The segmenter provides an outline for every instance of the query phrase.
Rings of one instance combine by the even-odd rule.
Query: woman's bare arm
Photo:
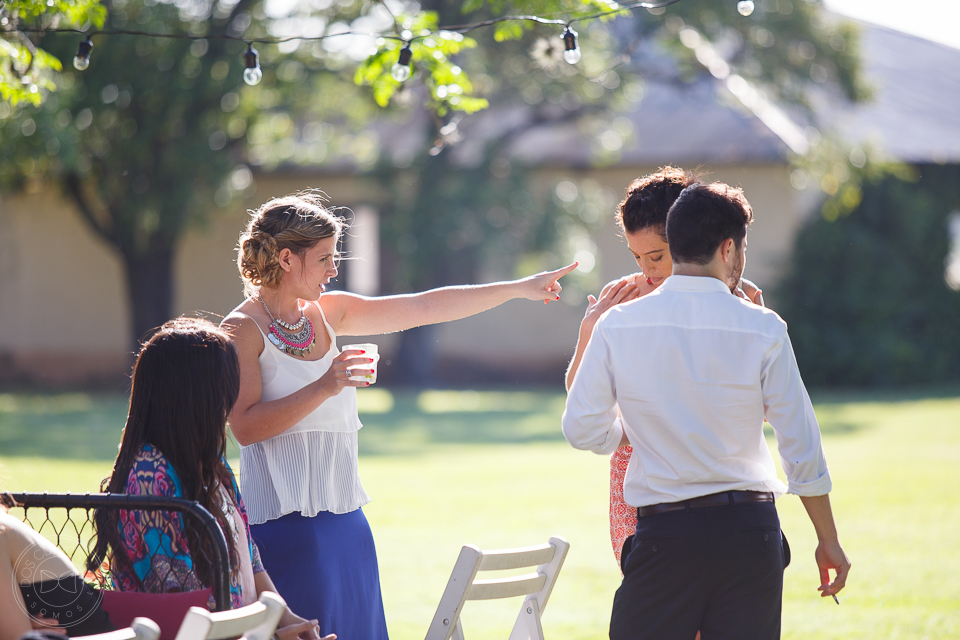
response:
[[[338,335],[372,335],[401,331],[418,326],[441,323],[465,318],[500,305],[509,300],[518,298],[548,302],[559,299],[560,285],[558,280],[575,269],[577,262],[560,269],[542,273],[519,280],[481,285],[455,286],[439,288],[420,293],[370,298],[342,292],[330,292],[323,295],[320,301],[327,319]]]
[[[238,442],[245,446],[279,435],[302,420],[326,400],[336,395],[346,387],[368,386],[366,382],[351,380],[346,375],[346,368],[356,369],[358,375],[368,371],[363,367],[373,360],[356,351],[345,351],[335,358],[330,368],[321,378],[286,397],[268,402],[262,402],[262,384],[259,356],[265,346],[262,334],[253,320],[244,314],[234,313],[226,318],[221,325],[231,336],[237,348],[240,362],[240,389],[238,398],[228,418],[231,429]]]
[[[653,285],[639,284],[634,274],[608,283],[602,290],[598,299],[591,295],[588,296],[588,307],[581,323],[575,353],[568,368],[565,379],[567,391],[572,385],[574,380],[585,350],[597,321],[606,311],[614,306],[637,298],[653,290]]]
[[[13,561],[4,534],[9,532],[0,529],[0,619],[3,623],[0,627],[0,640],[15,640],[31,630],[30,620],[25,612],[25,608],[20,591],[14,587],[19,581],[14,574]]]

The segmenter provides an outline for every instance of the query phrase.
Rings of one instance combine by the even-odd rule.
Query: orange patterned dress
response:
[[[636,509],[625,502],[623,494],[624,479],[633,449],[629,444],[617,449],[610,459],[610,505],[609,512],[611,541],[614,554],[619,567],[621,563],[621,554],[626,538],[634,534],[636,530]]]

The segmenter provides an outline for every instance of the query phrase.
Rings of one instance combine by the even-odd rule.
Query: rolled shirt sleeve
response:
[[[820,429],[809,397],[803,384],[789,337],[784,332],[784,339],[771,352],[764,367],[761,377],[765,417],[772,426],[776,436],[783,469],[788,481],[788,492],[801,496],[815,496],[828,494],[833,486],[822,448]]]
[[[581,364],[568,394],[562,421],[562,427],[565,438],[575,449],[588,450],[598,454],[610,455],[619,447],[623,434],[623,424],[619,418],[615,385],[610,365],[609,347],[601,328],[602,322],[601,318],[585,351]]]

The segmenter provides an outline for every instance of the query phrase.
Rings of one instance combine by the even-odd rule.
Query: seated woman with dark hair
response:
[[[129,410],[119,452],[105,490],[114,493],[181,497],[196,501],[214,515],[227,538],[231,569],[230,590],[233,609],[255,602],[262,591],[276,591],[250,535],[246,512],[234,475],[225,460],[227,415],[239,394],[239,367],[236,349],[223,332],[207,321],[182,318],[167,323],[142,347],[134,367]],[[122,591],[170,592],[199,590],[214,584],[210,553],[192,527],[185,527],[181,514],[174,512],[118,511],[99,510],[94,518],[99,540],[86,565],[95,572],[107,558],[115,586]],[[287,608],[277,633],[281,639],[318,638],[317,620],[306,621]]]

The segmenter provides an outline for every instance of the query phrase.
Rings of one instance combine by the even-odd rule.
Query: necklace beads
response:
[[[262,297],[258,296],[263,308],[271,319],[271,323],[267,337],[270,342],[279,350],[290,355],[301,357],[310,353],[314,348],[316,341],[315,331],[312,323],[301,310],[301,317],[299,321],[293,324],[287,323],[273,316]]]

